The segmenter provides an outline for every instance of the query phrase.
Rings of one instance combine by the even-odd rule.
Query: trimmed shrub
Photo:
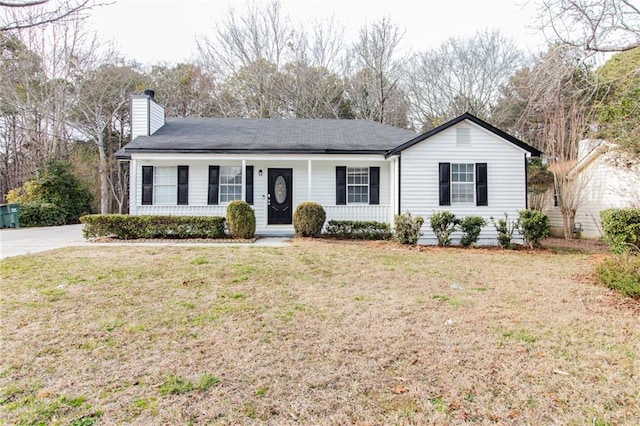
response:
[[[420,216],[413,217],[409,211],[401,215],[395,215],[394,226],[395,240],[403,244],[417,244],[419,238],[422,234],[421,229],[424,223],[424,218]]]
[[[510,221],[507,214],[505,213],[505,219],[500,219],[496,222],[493,217],[489,217],[494,226],[497,232],[497,238],[499,245],[503,248],[510,249],[514,249],[515,245],[510,241],[512,240],[514,231],[518,228],[518,220],[513,221],[513,220]]]
[[[538,210],[525,209],[519,212],[518,228],[520,233],[524,238],[526,243],[532,248],[539,247],[541,240],[549,236],[550,228],[550,224],[548,216],[544,213]]]
[[[32,202],[21,205],[19,215],[20,226],[25,227],[41,227],[65,225],[66,212],[56,204],[44,202]]]
[[[460,221],[459,226],[460,229],[463,233],[463,235],[460,242],[464,247],[468,247],[476,243],[478,239],[481,232],[482,227],[486,226],[487,222],[484,218],[477,216],[468,216]]]
[[[615,253],[624,253],[626,252],[634,254],[640,252],[640,208],[628,208],[626,209],[611,209],[603,210],[600,214],[604,239]]]
[[[596,266],[596,274],[600,282],[612,289],[616,290],[629,297],[640,299],[640,256],[634,256],[625,254],[606,259]]]
[[[330,220],[327,224],[326,233],[328,236],[339,239],[384,240],[392,238],[391,228],[389,224],[375,221],[352,221],[344,220],[340,221],[336,220]]]
[[[303,202],[298,205],[294,213],[293,220],[294,228],[296,235],[304,237],[319,237],[322,231],[326,218],[326,213],[324,209],[320,204],[313,202]]]
[[[135,216],[114,214],[83,215],[80,220],[83,225],[83,234],[85,238],[114,237],[125,240],[143,238],[147,239],[162,238],[178,239],[195,238],[225,238],[225,218],[217,216],[212,217],[196,216],[168,216],[146,215]]]
[[[226,213],[226,221],[229,232],[233,238],[247,239],[251,238],[255,235],[256,225],[255,213],[249,204],[245,201],[240,200],[236,200],[229,203]]]
[[[450,243],[450,239],[451,233],[457,229],[460,223],[460,219],[456,218],[454,214],[447,211],[434,213],[430,218],[430,225],[438,240],[438,246],[448,246]]]

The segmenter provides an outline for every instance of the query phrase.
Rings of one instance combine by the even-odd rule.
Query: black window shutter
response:
[[[488,206],[487,176],[487,163],[476,163],[475,167],[476,177],[476,202],[477,206]]]
[[[254,166],[246,166],[245,187],[245,196],[246,200],[245,200],[248,204],[253,205],[254,203],[253,185],[254,175]]]
[[[142,205],[153,205],[153,166],[142,166]]]
[[[346,205],[346,186],[347,188],[346,181],[347,174],[346,170],[346,166],[336,166],[336,205]]]
[[[447,206],[451,205],[450,196],[450,163],[439,163],[439,206]]]
[[[189,166],[178,166],[178,172],[177,205],[188,205],[188,190],[189,170]]]
[[[208,193],[208,205],[218,205],[218,193],[219,171],[219,166],[209,166]]]
[[[379,205],[379,191],[380,183],[379,185],[380,177],[380,167],[369,167],[369,204],[375,205]]]

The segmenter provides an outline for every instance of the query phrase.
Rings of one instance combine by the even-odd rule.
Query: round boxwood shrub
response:
[[[320,204],[313,202],[304,202],[298,205],[294,213],[293,223],[296,234],[297,235],[305,237],[317,237],[321,234],[326,218],[326,213],[324,209]]]
[[[256,225],[255,213],[251,207],[246,201],[236,200],[228,204],[226,215],[226,221],[229,232],[233,238],[249,239],[255,235]]]

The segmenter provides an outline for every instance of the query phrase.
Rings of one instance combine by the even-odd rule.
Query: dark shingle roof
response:
[[[329,153],[384,153],[417,136],[415,132],[365,120],[313,119],[255,119],[233,118],[168,118],[165,125],[151,136],[139,136],[124,148],[127,154],[134,152],[170,152],[187,153],[220,152]]]

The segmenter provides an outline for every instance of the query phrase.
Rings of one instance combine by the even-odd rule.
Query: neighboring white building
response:
[[[130,161],[130,214],[212,215],[225,216],[228,202],[242,198],[252,205],[256,215],[257,233],[263,235],[293,235],[292,213],[302,201],[316,201],[327,211],[327,220],[372,220],[393,224],[395,214],[408,212],[426,217],[421,243],[436,243],[427,218],[434,212],[448,210],[460,217],[472,215],[516,218],[519,210],[526,208],[526,157],[541,155],[537,150],[470,114],[464,114],[422,135],[403,129],[364,120],[202,118],[176,118],[164,120],[164,111],[151,94],[132,97],[132,141],[117,154],[119,159]],[[480,244],[496,244],[495,228],[490,224],[482,231]]]
[[[580,231],[581,238],[597,239],[602,236],[600,216],[600,211],[611,208],[623,208],[640,206],[640,164],[629,161],[622,153],[618,151],[617,146],[602,140],[581,140],[578,145],[578,160],[569,172],[569,177],[577,181],[576,187],[579,193],[580,205],[576,213],[575,228]],[[554,200],[550,191],[547,213],[549,217],[552,229],[552,235],[561,237],[563,233],[563,226],[562,215]]]

